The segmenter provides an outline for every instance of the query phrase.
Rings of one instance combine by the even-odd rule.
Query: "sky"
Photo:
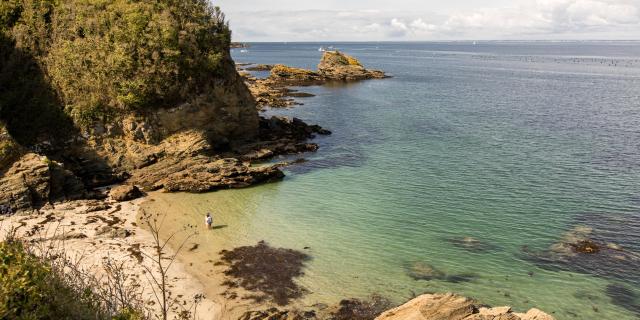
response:
[[[213,4],[222,8],[230,22],[234,41],[417,41],[440,40],[640,40],[640,0],[439,0],[269,0],[211,0]]]

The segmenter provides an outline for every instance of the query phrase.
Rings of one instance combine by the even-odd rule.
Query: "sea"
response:
[[[521,312],[536,307],[559,319],[598,319],[625,320],[640,319],[640,41],[586,41],[574,42],[460,41],[456,42],[251,43],[249,48],[231,51],[236,63],[278,64],[315,69],[323,53],[318,49],[338,50],[357,57],[367,68],[383,70],[393,77],[387,79],[294,88],[316,96],[296,99],[304,104],[287,109],[269,109],[261,115],[295,117],[331,130],[334,134],[313,139],[321,148],[316,152],[274,159],[280,161],[303,158],[308,161],[284,168],[285,180],[246,189],[220,191],[206,194],[155,194],[157,206],[171,209],[175,225],[202,224],[204,212],[211,211],[219,228],[200,237],[200,249],[214,258],[219,250],[265,241],[274,246],[302,250],[311,256],[298,283],[309,291],[301,300],[307,305],[332,304],[344,298],[366,298],[376,293],[399,304],[423,292],[455,292],[494,306],[508,305]],[[596,253],[559,252],[560,244],[575,236],[575,230],[588,231],[603,247]],[[254,72],[257,77],[267,77],[267,72]]]

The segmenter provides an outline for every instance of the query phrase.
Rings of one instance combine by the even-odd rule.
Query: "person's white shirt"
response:
[[[211,225],[212,223],[213,218],[212,217],[211,215],[205,217],[205,222],[207,225]]]

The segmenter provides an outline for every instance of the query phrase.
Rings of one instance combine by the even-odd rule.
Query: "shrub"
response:
[[[14,319],[18,320],[37,319],[50,320],[59,319],[103,319],[134,320],[143,319],[143,313],[129,308],[114,313],[106,309],[104,304],[89,286],[81,287],[73,286],[74,281],[55,265],[28,252],[22,242],[11,240],[0,243],[0,319]]]

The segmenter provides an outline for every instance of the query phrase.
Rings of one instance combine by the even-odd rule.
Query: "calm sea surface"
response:
[[[305,106],[267,111],[267,115],[292,115],[332,130],[334,135],[314,140],[322,147],[317,153],[303,155],[309,162],[286,169],[287,177],[283,182],[246,189],[199,195],[179,194],[158,196],[159,204],[172,205],[180,214],[177,223],[201,223],[204,211],[213,210],[217,223],[228,226],[203,236],[211,251],[265,240],[273,245],[305,250],[313,257],[299,282],[309,290],[304,303],[333,303],[344,297],[364,297],[377,292],[399,302],[425,291],[451,291],[468,295],[492,305],[511,305],[521,311],[534,306],[556,315],[557,319],[640,319],[640,262],[640,210],[640,42],[481,42],[476,44],[456,42],[452,43],[324,43],[254,44],[245,52],[233,50],[235,61],[315,68],[322,54],[317,48],[331,46],[358,57],[366,67],[385,70],[394,78],[349,84],[301,88],[318,96],[300,100]],[[536,258],[576,226],[590,226],[605,241],[623,246],[621,255],[578,258],[564,264]],[[431,280],[415,280],[408,271],[428,265],[444,274]],[[459,245],[466,236],[479,240],[478,246]]]

